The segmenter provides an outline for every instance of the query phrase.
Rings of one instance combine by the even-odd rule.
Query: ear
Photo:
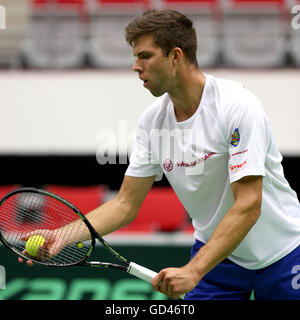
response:
[[[172,56],[171,56],[173,60],[173,64],[176,65],[178,65],[183,59],[183,52],[181,48],[177,47],[176,47],[170,52]]]

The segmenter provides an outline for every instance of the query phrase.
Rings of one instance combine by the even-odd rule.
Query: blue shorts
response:
[[[234,263],[228,259],[224,260],[213,269],[205,275],[194,289],[186,295],[185,300],[249,300],[253,289],[255,300],[300,300],[300,246],[299,246],[283,258],[269,266],[261,269],[253,270],[246,269]],[[191,259],[204,244],[196,240],[191,251]]]

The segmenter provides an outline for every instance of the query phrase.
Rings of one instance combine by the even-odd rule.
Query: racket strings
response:
[[[65,263],[69,263],[70,261],[68,260],[75,258],[76,261],[81,258],[82,258],[82,256],[77,254],[77,250],[73,251],[70,247],[69,250],[64,252],[66,253],[65,254],[60,256],[60,257],[63,261],[61,262]],[[10,244],[14,243],[15,244],[20,243],[20,238],[26,234],[26,232],[16,232],[11,234],[10,235],[10,239],[6,239]],[[18,226],[14,220],[14,224],[10,224],[10,228],[8,229],[16,229]],[[30,213],[30,217],[33,214],[29,211],[23,209],[18,212],[22,211],[21,212],[26,214]],[[35,231],[33,230],[37,228],[28,228],[28,223],[27,225],[27,231]],[[42,235],[47,238],[46,230],[43,230]],[[7,224],[12,221],[8,219],[5,219],[5,223]],[[15,211],[10,210],[10,213],[13,213]],[[72,255],[68,254],[71,253],[68,251],[72,251]],[[83,224],[85,228],[86,228],[84,224],[82,222],[81,225]],[[30,220],[31,219],[27,220],[30,221]],[[32,219],[35,220],[37,219]]]
[[[0,229],[3,237],[8,244],[21,254],[24,254],[26,242],[22,238],[31,233],[44,237],[51,247],[52,252],[59,252],[61,243],[60,239],[69,244],[65,247],[56,255],[48,257],[48,248],[41,247],[38,251],[38,258],[29,256],[33,260],[38,260],[41,256],[46,264],[65,265],[75,263],[83,259],[88,252],[91,246],[91,241],[86,241],[79,246],[76,245],[76,240],[87,238],[90,233],[86,225],[73,210],[54,198],[35,193],[20,193],[12,196],[3,203],[0,209]],[[73,242],[67,238],[72,235]]]

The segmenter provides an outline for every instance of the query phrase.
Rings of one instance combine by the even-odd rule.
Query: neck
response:
[[[177,121],[183,121],[191,117],[196,111],[200,103],[205,83],[205,77],[203,73],[198,69],[191,66],[184,69],[184,72],[179,72],[174,82],[174,86],[168,91],[170,97],[173,103],[175,111],[175,114]]]

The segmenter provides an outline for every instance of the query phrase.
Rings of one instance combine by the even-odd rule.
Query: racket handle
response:
[[[127,272],[132,275],[145,281],[151,283],[152,283],[153,278],[159,273],[157,273],[149,269],[137,264],[133,262],[132,261],[129,265],[128,270]],[[185,294],[180,295],[180,299],[184,299],[185,298]]]
[[[133,262],[132,261],[129,265],[128,269],[128,273],[141,279],[149,283],[151,283],[153,279],[157,274],[157,273],[151,270],[144,267]]]

